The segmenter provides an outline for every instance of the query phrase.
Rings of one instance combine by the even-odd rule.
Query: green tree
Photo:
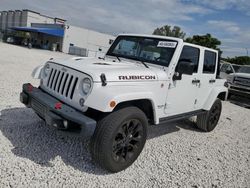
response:
[[[237,56],[232,58],[226,57],[228,58],[223,58],[222,60],[235,64],[244,65],[250,65],[250,57],[248,56]]]
[[[221,41],[220,41],[216,38],[211,36],[211,34],[208,34],[204,35],[195,35],[192,37],[187,38],[185,41],[189,43],[195,44],[218,50],[222,53],[222,52],[218,47],[220,44],[221,46]]]
[[[182,31],[180,27],[176,26],[175,26],[172,28],[171,26],[167,25],[164,26],[159,28],[157,28],[154,30],[153,35],[157,35],[166,36],[175,37],[184,39],[186,34],[186,33]]]

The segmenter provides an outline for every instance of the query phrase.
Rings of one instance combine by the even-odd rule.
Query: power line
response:
[[[248,48],[245,48],[247,53],[247,57],[248,55]]]

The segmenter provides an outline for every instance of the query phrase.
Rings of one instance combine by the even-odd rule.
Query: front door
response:
[[[168,117],[169,116],[180,114],[196,110],[197,96],[199,85],[198,73],[198,69],[200,58],[200,49],[191,45],[185,45],[182,50],[182,52],[180,56],[179,61],[182,59],[188,60],[195,65],[195,67],[192,75],[187,75],[183,74],[181,80],[178,80],[174,81],[174,84],[170,86],[167,96],[167,100],[165,109],[165,113]]]

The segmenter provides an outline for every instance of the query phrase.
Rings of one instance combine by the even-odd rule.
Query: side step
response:
[[[198,115],[207,112],[204,110],[198,110],[194,111],[185,113],[172,116],[161,118],[160,119],[159,124],[162,124],[167,122],[178,121],[178,120],[190,118],[190,117]]]

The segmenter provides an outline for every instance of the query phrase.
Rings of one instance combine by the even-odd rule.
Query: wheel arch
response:
[[[222,86],[213,88],[208,97],[203,107],[204,110],[210,110],[211,107],[216,99],[218,98],[222,100],[226,100],[228,91],[226,87],[220,87]]]
[[[226,91],[219,93],[217,97],[218,98],[223,101],[227,100],[226,99],[227,93]]]
[[[41,75],[43,67],[43,65],[39,65],[41,66],[37,66],[32,72],[32,77],[35,79],[41,79]]]
[[[134,106],[138,108],[142,111],[144,112],[148,119],[150,123],[154,123],[156,120],[156,116],[153,101],[149,99],[137,99],[135,100],[125,101],[118,103],[114,109],[112,110],[115,111],[121,109],[125,107]]]

